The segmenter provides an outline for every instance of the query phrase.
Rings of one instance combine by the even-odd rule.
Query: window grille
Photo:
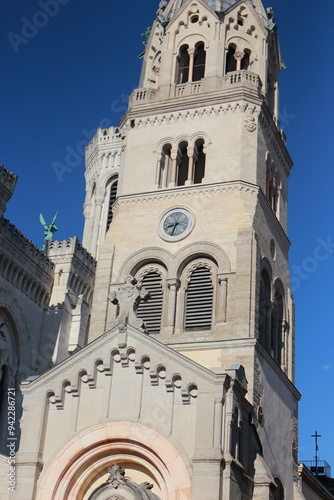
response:
[[[210,269],[204,267],[199,267],[192,272],[190,278],[186,292],[185,321],[185,331],[207,330],[211,329],[212,323],[213,299],[213,288]]]
[[[141,285],[149,294],[149,299],[140,302],[137,311],[137,317],[141,318],[144,322],[147,333],[159,333],[161,328],[161,324],[163,300],[162,278],[161,274],[155,271],[147,273],[141,281]]]

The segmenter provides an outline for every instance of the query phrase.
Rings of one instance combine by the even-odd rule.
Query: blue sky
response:
[[[98,126],[116,125],[126,108],[127,97],[138,84],[141,63],[136,57],[143,50],[140,35],[152,21],[159,2],[155,0],[118,2],[102,0],[59,0],[57,13],[40,16],[42,0],[12,0],[0,6],[0,59],[2,68],[0,83],[0,162],[20,176],[16,191],[5,215],[38,246],[42,246],[43,230],[38,221],[40,211],[48,221],[59,210],[57,240],[82,234],[83,224],[82,208],[85,192],[83,147]],[[332,424],[334,409],[333,387],[334,383],[334,234],[332,217],[334,201],[332,190],[334,179],[332,154],[333,104],[330,94],[334,77],[332,28],[330,22],[334,14],[334,3],[329,0],[308,1],[265,0],[265,7],[274,7],[280,34],[282,57],[290,69],[281,72],[280,89],[281,124],[288,137],[288,147],[295,164],[290,178],[289,205],[289,236],[292,243],[290,258],[296,307],[297,369],[297,387],[304,394],[300,406],[300,459],[313,459],[314,445],[311,435],[316,429],[321,434],[319,455],[334,467],[334,429]],[[54,164],[67,162],[71,170],[57,177]],[[29,24],[33,19],[37,29]]]

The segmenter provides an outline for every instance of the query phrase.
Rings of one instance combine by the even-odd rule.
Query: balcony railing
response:
[[[327,477],[331,477],[331,468],[329,464],[325,461],[321,460],[315,461],[317,460],[312,460],[314,461],[303,461],[302,463],[315,475],[324,475]]]
[[[139,104],[146,104],[150,102],[153,102],[161,98],[178,98],[201,94],[206,92],[209,93],[219,92],[222,90],[231,90],[243,87],[257,93],[260,97],[262,88],[262,83],[259,75],[245,70],[239,70],[241,71],[230,72],[222,78],[218,78],[214,81],[210,79],[203,79],[199,81],[182,84],[170,85],[169,95],[162,96],[159,90],[146,88],[134,90],[129,99],[129,108]]]
[[[238,70],[240,71],[228,72],[224,78],[224,88],[229,88],[237,86],[248,86],[257,89],[260,93],[262,88],[262,83],[260,78],[257,74],[250,72],[246,70]]]
[[[133,104],[144,102],[148,102],[154,100],[154,98],[157,92],[157,90],[153,89],[147,89],[143,88],[145,89],[137,89],[133,91],[130,97],[129,102],[129,107],[131,108]]]
[[[203,87],[201,82],[190,82],[188,83],[175,85],[174,90],[174,96],[172,94],[171,97],[178,97],[199,94],[201,91],[202,87]],[[172,86],[172,90],[171,95],[173,92],[173,88]]]

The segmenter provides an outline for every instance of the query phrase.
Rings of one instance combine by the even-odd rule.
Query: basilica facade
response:
[[[298,403],[300,395],[294,384],[294,310],[288,265],[287,190],[292,161],[286,147],[286,137],[279,124],[278,74],[282,64],[273,9],[264,10],[261,0],[173,0],[160,2],[146,45],[139,87],[130,96],[128,110],[117,127],[99,129],[86,149],[86,198],[84,208],[85,225],[82,246],[77,238],[49,242],[43,254],[2,216],[15,188],[16,176],[0,166],[1,219],[0,362],[1,405],[0,474],[6,478],[9,466],[7,406],[8,394],[15,388],[17,424],[12,438],[15,445],[15,492],[10,492],[10,479],[0,486],[0,499],[35,500],[137,500],[294,500],[303,499],[298,472]]]

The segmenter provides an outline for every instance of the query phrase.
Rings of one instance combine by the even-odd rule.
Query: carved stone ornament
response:
[[[160,498],[152,492],[153,485],[147,482],[140,484],[135,483],[126,477],[125,476],[125,470],[115,463],[108,471],[109,473],[109,477],[105,483],[101,485],[90,495],[89,500],[160,500]]]
[[[254,132],[257,128],[256,120],[254,116],[253,116],[250,115],[245,118],[245,125],[246,129],[250,132]]]
[[[137,285],[137,281],[133,276],[129,275],[122,284],[111,285],[111,291],[109,297],[109,301],[117,307],[116,319],[114,324],[119,326],[121,330],[124,330],[128,324],[130,324],[137,328],[143,328],[143,321],[137,317],[136,312],[140,301],[145,300],[149,297],[149,293],[143,288]]]
[[[115,464],[108,471],[110,474],[107,480],[107,483],[110,484],[116,489],[121,485],[125,484],[125,473],[124,469],[119,466]]]

